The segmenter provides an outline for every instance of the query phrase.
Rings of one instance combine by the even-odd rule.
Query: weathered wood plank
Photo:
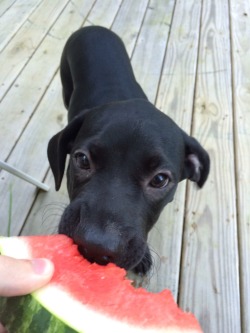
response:
[[[0,52],[4,48],[19,29],[42,0],[39,1],[35,0],[30,0],[28,1],[16,1],[10,8],[1,15],[0,24]],[[0,14],[7,6],[7,2],[5,1],[1,3]],[[8,0],[9,4],[12,3]]]
[[[64,115],[62,111],[62,106],[59,102],[61,99],[61,91],[56,88],[56,84],[59,80],[58,79],[48,88],[46,95],[32,119],[12,153],[8,163],[18,166],[27,173],[33,175],[41,180],[47,171],[48,165],[46,153],[46,143],[48,139],[48,135],[52,135],[54,126],[51,125],[52,109],[57,116],[56,122],[57,126],[61,126]],[[32,202],[36,196],[37,190],[34,186],[12,175],[2,171],[1,174],[1,197],[0,210],[1,214],[0,219],[1,220],[0,231],[0,235],[6,235],[7,229],[9,197],[10,190],[12,195],[11,230],[10,235],[17,235],[28,212]]]
[[[51,191],[46,196],[41,192],[38,194],[39,200],[35,201],[39,204],[34,204],[21,234],[48,233],[48,221],[50,221],[51,203],[56,202],[54,207],[59,205],[58,201],[63,202],[68,202],[68,197],[66,193],[65,178],[60,193],[55,193],[54,188],[54,181],[50,171],[46,180],[51,186]],[[62,124],[65,125],[67,113],[65,109],[62,105],[61,88],[61,83],[58,82],[53,89],[60,94],[56,93],[51,102],[49,99],[47,104],[39,107],[36,113],[46,108],[50,108],[52,113],[51,118],[43,121],[50,123],[52,129],[50,133],[47,132],[47,140],[44,141],[44,152],[46,155],[46,149],[47,143],[51,136],[61,129]],[[117,3],[109,9],[110,11],[109,15],[105,15],[106,11],[106,6],[99,6],[98,1],[93,7],[86,20],[87,24],[91,23],[106,26],[111,25],[119,7]],[[49,230],[54,231],[60,217],[57,213],[55,217],[53,214],[53,227]],[[41,211],[41,204],[44,208],[45,212],[45,221],[41,224],[41,216],[37,212]],[[68,36],[73,31],[69,31],[67,36],[59,36],[63,44],[65,43]],[[51,108],[50,103],[61,106],[58,108]],[[59,125],[55,119],[61,118],[63,120]],[[84,7],[81,0],[78,4],[80,7],[80,3],[87,11],[86,3]],[[45,165],[48,167],[47,157],[45,157]],[[31,195],[29,205],[31,206],[33,198]],[[58,32],[56,33],[53,32],[53,35],[58,36]],[[56,48],[61,52],[62,49]],[[37,122],[41,121],[38,117]],[[39,201],[42,197],[42,203]],[[60,60],[61,53],[58,57]],[[41,137],[38,135],[39,141]],[[113,13],[113,19],[111,14],[111,13]],[[33,119],[32,122],[36,122]],[[70,28],[76,30],[72,27]]]
[[[132,62],[137,80],[142,86],[149,100],[154,103],[156,96],[163,61],[165,53],[165,49],[168,37],[170,24],[174,5],[174,0],[167,1],[163,0],[160,1],[152,0],[149,3],[143,24],[137,41],[135,50],[132,56]]]
[[[36,234],[51,233],[57,230],[57,226],[60,220],[63,209],[69,200],[68,197],[65,176],[64,178],[59,192],[55,192],[54,178],[50,169],[45,180],[45,182],[51,186],[50,192],[45,195],[41,190],[38,194],[38,197],[31,209],[23,227],[21,231],[22,235]],[[114,2],[109,11],[109,15],[105,15],[107,8],[107,4],[100,0],[96,2],[88,16],[84,25],[100,25],[108,27],[112,24],[119,8],[120,3],[117,1]],[[56,123],[54,118],[54,134],[62,128],[56,128]],[[61,84],[55,89],[61,90]],[[66,118],[62,124],[66,124]],[[59,103],[62,103],[61,99]],[[66,116],[66,109],[65,111],[64,110]]]
[[[231,31],[232,49],[233,71],[234,103],[234,117],[235,137],[237,188],[238,220],[239,236],[240,262],[241,299],[242,311],[242,332],[246,333],[250,333],[250,207],[249,203],[250,195],[250,161],[249,157],[250,137],[250,45],[250,2],[246,0],[237,1],[230,0],[231,10]]]
[[[63,180],[59,191],[55,193],[55,184],[53,175],[50,169],[45,179],[45,183],[50,186],[50,191],[48,192],[39,191],[39,192],[33,206],[32,206],[30,211],[20,232],[20,235],[33,235],[50,234],[57,233],[59,221],[65,208],[69,201],[66,184],[66,174]]]
[[[195,100],[195,107],[192,134],[199,139],[208,150],[211,158],[211,172],[210,177],[202,192],[197,192],[188,186],[182,265],[182,272],[180,286],[180,305],[186,310],[194,312],[200,321],[205,333],[223,332],[232,333],[241,333],[239,285],[237,230],[237,222],[235,202],[235,180],[233,138],[232,93],[228,1],[216,1],[208,0],[203,3],[201,34],[199,53],[198,72]]]
[[[37,50],[13,85],[4,99],[1,104],[0,132],[3,137],[7,138],[4,145],[1,150],[0,155],[1,160],[5,160],[18,138],[44,93],[44,89],[48,86],[55,73],[58,68],[62,51],[66,38],[81,25],[85,17],[93,4],[93,0],[86,0],[76,8],[77,1],[74,5],[70,4],[65,8],[63,13],[40,45],[39,49]],[[46,70],[43,69],[46,62]],[[8,122],[8,127],[5,126]],[[58,3],[62,1],[58,0]]]
[[[93,25],[98,25],[103,26],[109,28],[112,24],[118,11],[121,4],[122,0],[110,0],[108,1],[98,0],[95,4],[84,26]]]
[[[142,23],[147,7],[149,0],[136,0],[138,1],[130,0],[124,0],[119,11],[115,20],[112,26],[112,30],[120,36],[121,36],[123,41],[126,46],[126,50],[131,58],[131,56],[135,46],[136,41],[138,37]]]
[[[45,0],[39,5],[29,18],[19,30],[17,34],[12,39],[6,48],[2,52],[0,55],[0,65],[1,69],[0,74],[0,100],[1,100],[34,53],[58,17],[68,1],[69,0],[57,1],[59,0],[53,1]],[[12,26],[12,21],[10,20],[6,25],[7,27]]]
[[[5,132],[5,137],[9,140],[16,138],[17,127],[20,131],[27,120],[27,114],[24,120],[19,117],[20,108],[30,115],[36,107],[44,93],[44,89],[49,85],[58,68],[63,47],[68,36],[75,30],[81,26],[93,5],[94,1],[89,1],[75,0],[74,4],[69,3],[62,14],[59,19],[44,40],[17,81],[18,87],[14,87],[8,95],[3,101],[0,121],[1,135]],[[61,117],[62,109],[58,115],[57,106],[61,97],[61,88],[58,84],[57,89],[53,88],[49,89],[45,100],[39,106],[14,149],[8,161],[11,164],[39,179],[43,179],[47,171],[48,167],[46,148],[49,137],[55,133],[56,123]],[[14,183],[12,189],[14,198],[12,216],[13,223],[11,231],[13,235],[18,234],[36,194],[37,190],[33,187],[18,179],[14,179],[12,175],[1,172],[1,189],[2,193],[8,193],[9,184]],[[1,217],[0,234],[6,234],[6,225],[8,218],[8,212],[3,208],[8,207],[8,198],[2,195],[0,206]],[[3,112],[8,120],[8,128],[4,125]],[[2,148],[8,152],[6,145]],[[17,126],[18,121],[20,125],[20,130]],[[34,79],[39,76],[39,80]],[[20,191],[26,195],[21,195]],[[44,65],[46,62],[46,71]],[[16,88],[16,92],[12,90]],[[42,162],[36,163],[41,160]]]
[[[13,4],[18,0],[1,0],[0,5],[0,19],[6,12],[6,11],[10,10],[11,6],[13,6]]]
[[[201,10],[201,3],[195,0],[191,1],[178,0],[176,3],[164,65],[161,78],[157,101],[157,106],[173,119],[176,123],[188,133],[190,132],[193,106],[193,99],[195,84],[197,58],[198,54],[199,29]],[[150,278],[149,288],[154,291],[159,291],[165,288],[170,289],[177,300],[178,294],[181,254],[185,199],[186,181],[180,184],[173,203],[166,208],[161,215],[156,227],[152,230],[149,241],[156,254],[155,259],[158,267],[156,273]]]

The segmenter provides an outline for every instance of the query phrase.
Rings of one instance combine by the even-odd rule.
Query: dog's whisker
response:
[[[152,275],[157,274],[158,274],[159,270],[160,270],[161,262],[161,258],[159,254],[152,246],[153,245],[149,245],[150,252],[154,255],[151,256],[152,260],[152,268],[151,266]]]
[[[154,231],[152,232],[157,233],[158,236],[161,240],[162,236],[162,232],[158,226],[159,225],[154,225],[152,229],[151,228],[151,232]]]

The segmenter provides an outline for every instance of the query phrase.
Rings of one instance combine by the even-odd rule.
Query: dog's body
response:
[[[70,37],[64,49],[61,62],[61,74],[64,102],[67,109],[69,123],[66,128],[51,139],[48,148],[48,156],[58,191],[64,172],[66,155],[71,154],[67,174],[67,183],[70,200],[60,222],[59,231],[72,237],[85,257],[102,264],[113,262],[122,267],[146,274],[151,265],[151,258],[147,244],[147,234],[154,224],[163,208],[168,202],[172,201],[178,182],[184,179],[194,180],[201,188],[209,174],[209,156],[196,140],[186,134],[168,117],[153,106],[147,99],[143,91],[136,81],[123,43],[114,33],[102,27],[89,27],[78,30]]]

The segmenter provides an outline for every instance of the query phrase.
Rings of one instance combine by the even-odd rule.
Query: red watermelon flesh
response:
[[[182,312],[175,303],[170,291],[165,290],[157,294],[148,292],[142,288],[135,289],[129,280],[125,278],[126,271],[112,264],[104,266],[89,262],[79,254],[77,247],[70,238],[64,235],[51,235],[49,236],[39,236],[15,237],[19,243],[22,242],[26,248],[23,252],[20,247],[18,254],[10,251],[6,254],[21,258],[30,258],[45,257],[52,260],[55,266],[55,273],[49,285],[41,289],[38,293],[42,294],[46,288],[49,290],[54,287],[68,294],[77,302],[90,309],[103,315],[135,327],[164,332],[202,332],[198,323],[192,314]]]

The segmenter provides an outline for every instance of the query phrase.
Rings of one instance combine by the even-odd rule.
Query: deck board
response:
[[[167,43],[169,31],[169,25],[171,21],[172,13],[174,5],[174,1],[168,1],[166,4],[166,0],[151,0],[148,6],[138,39],[137,40],[136,47],[132,56],[132,65],[137,79],[142,86],[149,100],[154,103],[156,98],[159,81]]]
[[[34,204],[21,230],[21,234],[25,235],[30,234],[40,234],[48,231],[49,230],[56,230],[60,219],[60,214],[54,212],[62,212],[61,206],[68,202],[65,176],[60,189],[60,193],[56,193],[54,189],[54,179],[50,169],[44,181],[51,187],[51,191],[47,195],[39,190],[38,198]],[[91,23],[96,25],[100,25],[108,27],[112,24],[119,9],[116,1],[116,5],[112,7],[112,14],[104,15],[107,10],[106,4],[99,5],[98,0],[93,6],[89,14],[79,26],[87,26]],[[58,83],[55,90],[60,92],[60,96],[57,100],[59,106],[58,110],[63,110],[63,114],[59,113],[54,115],[55,119],[59,116],[63,124],[66,124],[67,113],[62,104],[61,95],[61,84]],[[54,133],[55,133],[62,129],[60,125],[57,129],[54,125]],[[43,213],[47,206],[51,208]],[[37,224],[33,222],[37,220]]]
[[[237,227],[237,218],[235,202],[236,193],[235,182],[233,133],[232,86],[231,69],[228,1],[209,1],[203,2],[201,33],[199,50],[198,67],[195,96],[195,108],[193,118],[192,135],[198,138],[203,145],[208,149],[212,161],[210,177],[202,192],[196,192],[188,185],[183,250],[183,257],[180,290],[180,304],[185,310],[192,309],[197,313],[202,326],[210,332],[222,332],[241,333],[239,286]],[[221,319],[216,321],[212,319],[216,317]]]
[[[6,114],[6,118],[11,121],[10,126],[6,127],[2,117],[0,121],[1,135],[11,136],[7,144],[6,142],[5,148],[10,144],[11,149],[22,129],[21,126],[25,126],[28,119],[36,108],[43,94],[47,97],[46,90],[58,69],[59,61],[64,44],[65,39],[76,29],[80,27],[84,20],[84,16],[74,9],[76,5],[85,10],[85,15],[87,15],[94,1],[88,1],[89,6],[81,0],[74,0],[74,6],[70,2],[64,10],[64,15],[61,15],[54,26],[47,35],[43,42],[15,83],[18,87],[13,87],[3,101],[1,112]],[[43,179],[48,169],[48,163],[46,155],[46,149],[37,148],[42,142],[43,148],[47,146],[49,127],[56,123],[56,110],[51,107],[55,99],[55,105],[61,98],[61,88],[59,84],[55,91],[55,96],[44,106],[39,105],[34,115],[25,129],[20,139],[8,161],[11,164],[39,179]],[[15,221],[18,215],[18,221],[12,227],[12,233],[15,234],[19,232],[26,217],[35,195],[36,189],[16,178],[9,174],[4,174],[5,181],[1,189],[7,191],[9,184],[13,182],[12,190],[15,200],[20,200],[19,204],[13,205],[12,217]],[[4,197],[0,204],[1,218],[7,221],[8,211],[4,210],[4,207],[8,207],[8,197]],[[33,156],[37,156],[45,163],[40,167],[35,163],[32,162]],[[25,197],[18,195],[20,185],[25,193]],[[0,233],[6,233],[6,228],[0,224]],[[20,105],[26,111],[21,114],[23,119],[20,119]],[[30,131],[34,133],[34,138],[33,142],[29,144],[31,139],[30,135]],[[30,145],[34,147],[29,152],[25,151]],[[17,120],[18,115],[20,128],[17,129]],[[29,160],[23,159],[23,156],[30,156]],[[35,135],[35,131],[40,131],[40,136]],[[56,125],[51,133],[51,137],[56,129]],[[46,72],[43,67],[44,63],[46,63]],[[21,212],[18,213],[20,207],[23,207]],[[39,75],[39,80],[33,79]],[[12,136],[9,135],[10,131],[12,131]],[[13,105],[13,100],[17,102]],[[3,153],[1,150],[1,159]],[[70,26],[70,32],[68,26]]]
[[[238,215],[238,219],[240,259],[240,271],[241,293],[242,315],[242,332],[246,333],[250,333],[250,240],[250,207],[249,203],[250,193],[250,162],[249,158],[250,136],[250,46],[249,42],[250,38],[250,5],[249,1],[238,1],[230,0],[231,18],[231,31],[232,49],[233,71],[233,81],[234,119],[235,139],[236,161],[237,197]]]
[[[81,26],[100,25],[110,28],[121,36],[131,57],[136,77],[151,101],[156,103],[157,107],[170,116],[186,131],[196,137],[209,151],[211,158],[211,174],[203,189],[198,192],[195,185],[184,181],[180,184],[174,200],[163,212],[149,238],[150,247],[154,255],[154,267],[149,276],[144,279],[144,286],[153,291],[169,288],[182,308],[194,312],[206,333],[250,333],[250,205],[250,165],[249,157],[250,135],[250,59],[250,4],[248,0],[195,1],[175,0],[73,0],[38,1],[4,0],[0,2],[0,62],[1,69],[0,76],[0,158],[50,185],[51,189],[48,193],[40,191],[33,186],[5,172],[0,170],[0,234],[6,235],[8,229],[10,194],[12,195],[11,234],[36,234],[56,232],[60,217],[68,200],[65,177],[59,192],[54,191],[54,181],[46,156],[46,148],[49,138],[66,124],[67,113],[63,106],[58,68],[62,49],[68,36]],[[13,14],[19,9],[19,19]]]
[[[6,1],[1,1],[0,8],[0,17],[1,15],[0,24],[0,51],[5,47],[15,34],[20,28],[39,4],[42,0],[37,1],[37,0],[22,1],[24,2],[17,1],[12,4],[11,1]],[[9,24],[10,21],[13,24]],[[9,8],[7,2],[8,4],[9,3]]]
[[[112,24],[119,10],[121,4],[121,0],[113,0],[107,1],[97,0],[92,9],[88,17],[84,26],[91,25],[100,25],[109,28]]]
[[[41,3],[20,28],[14,37],[10,41],[4,50],[0,53],[0,65],[1,69],[0,76],[0,101],[27,64],[45,37],[51,27],[60,15],[62,10],[66,4],[68,0],[58,1],[52,1],[46,0]],[[47,15],[44,15],[45,11]]]
[[[0,19],[7,11],[11,10],[10,9],[17,0],[2,0],[0,3]],[[9,25],[9,23],[7,20],[7,24]]]
[[[180,126],[188,133],[190,133],[193,108],[193,102],[195,83],[198,48],[200,17],[200,12],[201,4],[195,0],[191,1],[177,1],[175,7],[168,44],[166,56],[162,72],[157,101],[157,106],[172,118]],[[156,253],[155,259],[158,264],[157,272],[153,275],[150,281],[150,288],[154,291],[158,291],[164,288],[169,288],[177,300],[179,289],[179,282],[182,242],[185,202],[186,182],[182,182],[179,186],[173,203],[165,208],[150,236],[150,243]]]
[[[114,22],[113,21],[112,30],[120,36],[122,36],[123,41],[126,46],[126,50],[131,58],[135,47],[145,15],[149,1],[150,0],[137,0],[136,2],[133,0],[122,1],[121,7]],[[128,28],[127,22],[131,22],[130,23]]]

